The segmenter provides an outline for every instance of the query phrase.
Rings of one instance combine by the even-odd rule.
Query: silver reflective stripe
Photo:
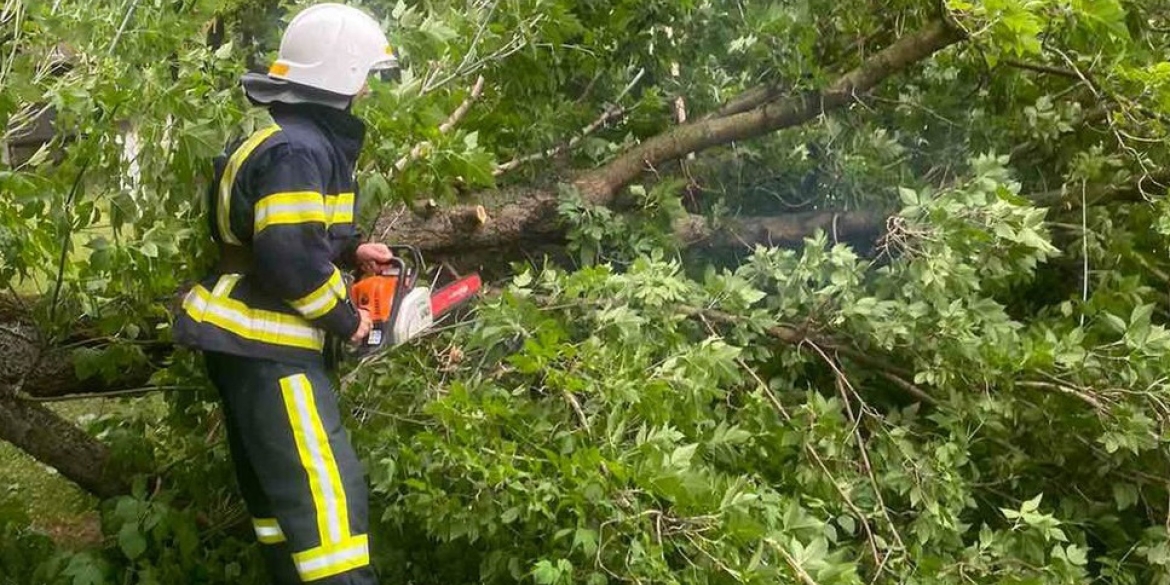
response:
[[[342,549],[332,553],[313,558],[309,560],[297,562],[297,570],[303,574],[322,569],[336,564],[355,559],[368,555],[368,541],[363,539],[361,542],[348,548]]]
[[[259,334],[260,340],[272,336],[283,336],[296,338],[312,342],[323,342],[323,334],[318,330],[312,327],[303,327],[295,325],[250,319],[248,316],[238,311],[213,302],[206,311],[238,325],[242,328]]]
[[[339,505],[323,454],[320,448],[322,444],[327,445],[327,437],[318,437],[312,414],[307,403],[306,392],[311,392],[311,388],[306,388],[305,376],[297,376],[290,381],[293,391],[294,400],[302,429],[305,435],[306,448],[313,463],[310,473],[314,474],[321,489],[329,533],[330,542],[335,543],[342,541],[340,522],[338,515]]]
[[[322,208],[321,203],[301,203],[299,204],[277,204],[257,206],[255,221],[260,225],[264,225],[268,223],[269,218],[281,215],[291,215],[303,222],[316,221],[323,221]]]
[[[268,340],[275,336],[291,337],[316,344],[324,342],[324,333],[315,327],[253,318],[240,308],[247,309],[246,305],[239,301],[231,300],[228,295],[242,276],[238,275],[223,275],[216,284],[210,298],[202,297],[195,288],[189,293],[185,303],[189,312],[198,315],[212,314],[237,327],[228,329],[249,338],[264,341]]]

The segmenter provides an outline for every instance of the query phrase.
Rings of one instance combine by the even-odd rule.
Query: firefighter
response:
[[[324,358],[327,335],[357,344],[370,331],[370,318],[350,304],[340,270],[358,267],[370,270],[392,258],[385,245],[364,243],[353,225],[358,193],[354,165],[364,139],[365,125],[349,112],[355,98],[365,93],[369,74],[396,69],[394,54],[378,22],[359,9],[333,3],[314,5],[296,15],[283,34],[278,57],[266,74],[246,74],[241,83],[251,103],[266,107],[274,123],[231,145],[215,161],[215,180],[208,192],[211,234],[221,250],[217,267],[185,296],[174,330],[177,343],[201,350],[209,377],[219,392],[232,461],[273,582],[370,585],[378,582],[369,561],[368,497],[364,474],[342,424],[332,376]]]

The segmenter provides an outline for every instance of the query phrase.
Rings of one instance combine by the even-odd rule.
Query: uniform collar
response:
[[[348,160],[352,161],[356,160],[363,144],[366,131],[364,122],[349,112],[324,105],[308,103],[292,104],[277,102],[270,105],[270,112],[279,125],[281,118],[294,117],[309,120],[327,137],[332,144],[341,150]]]

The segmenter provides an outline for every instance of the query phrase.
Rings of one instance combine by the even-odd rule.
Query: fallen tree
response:
[[[963,32],[938,19],[898,39],[826,85],[822,91],[791,95],[766,84],[749,90],[703,116],[638,143],[600,167],[576,173],[566,181],[591,205],[612,206],[618,193],[646,171],[663,167],[683,156],[799,126],[856,103],[887,80],[918,66],[938,52],[965,39]],[[127,486],[107,476],[108,455],[103,446],[36,402],[66,397],[123,395],[128,390],[138,394],[153,372],[144,367],[111,380],[78,376],[71,351],[90,343],[82,332],[69,344],[54,343],[35,327],[26,302],[10,296],[3,300],[0,361],[0,386],[5,392],[0,408],[11,424],[3,437],[98,495],[111,495]],[[509,202],[493,207],[478,205],[396,207],[385,212],[375,231],[382,239],[410,242],[435,257],[453,257],[495,249],[523,247],[526,242],[545,243],[558,240],[564,229],[557,215],[558,194],[553,188],[516,192]],[[780,216],[709,218],[692,214],[674,221],[674,235],[683,245],[699,247],[798,246],[816,232],[828,233],[832,241],[878,241],[890,217],[879,210],[841,211],[800,211]],[[1096,186],[1088,200],[1092,204],[1132,199],[1160,178],[1145,177],[1133,187]],[[439,129],[446,135],[480,96],[484,85],[482,75],[471,93]],[[1080,195],[1066,191],[1036,195],[1039,204],[1079,203]],[[421,158],[426,149],[417,147],[394,164],[397,171]],[[601,123],[620,115],[618,110],[608,110]],[[169,349],[163,342],[155,348],[164,355]],[[507,165],[509,171],[521,165]]]

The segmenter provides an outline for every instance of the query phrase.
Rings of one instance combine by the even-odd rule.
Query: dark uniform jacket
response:
[[[269,109],[275,124],[260,130],[216,159],[216,177],[209,191],[211,233],[221,249],[221,264],[186,295],[174,327],[176,343],[205,350],[292,363],[319,363],[327,332],[346,340],[356,331],[360,319],[348,299],[340,268],[353,267],[360,237],[354,226],[356,202],[355,162],[364,138],[365,127],[361,121],[347,112],[319,105],[277,103]]]

